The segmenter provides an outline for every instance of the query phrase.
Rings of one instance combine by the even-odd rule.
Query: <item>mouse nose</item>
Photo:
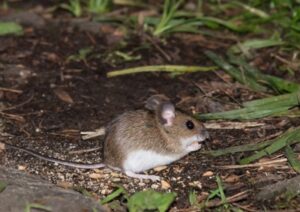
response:
[[[202,129],[201,128],[200,133],[205,139],[210,139],[210,136],[207,130],[206,129]]]

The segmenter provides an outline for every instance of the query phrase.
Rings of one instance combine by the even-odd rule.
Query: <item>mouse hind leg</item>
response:
[[[159,181],[160,179],[160,177],[155,175],[154,175],[138,174],[131,171],[125,171],[125,174],[129,177],[140,179],[148,179],[154,181]]]

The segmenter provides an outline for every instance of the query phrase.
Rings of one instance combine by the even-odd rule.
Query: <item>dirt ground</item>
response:
[[[101,137],[82,141],[80,132],[94,130],[105,125],[116,116],[126,111],[143,108],[144,102],[151,94],[165,94],[175,102],[179,108],[190,114],[194,111],[202,113],[231,108],[241,102],[261,97],[261,94],[253,92],[233,81],[221,71],[203,73],[199,72],[174,77],[164,73],[149,73],[107,78],[106,72],[122,68],[146,65],[173,64],[188,65],[213,65],[202,52],[208,49],[221,53],[224,48],[234,42],[231,36],[220,38],[198,35],[177,35],[162,41],[156,40],[137,30],[133,33],[124,32],[119,26],[95,23],[88,27],[89,20],[78,21],[63,13],[57,12],[54,16],[44,12],[45,8],[32,4],[15,6],[31,8],[40,15],[33,21],[25,24],[25,35],[17,37],[13,36],[0,37],[0,132],[1,140],[36,151],[45,155],[71,161],[93,163],[101,162],[103,142]],[[299,120],[287,118],[269,118],[257,121],[264,126],[236,129],[208,129],[212,139],[206,142],[204,148],[162,169],[151,170],[146,173],[159,175],[163,178],[162,182],[141,181],[107,169],[91,170],[82,170],[70,168],[42,161],[19,151],[11,150],[0,151],[0,164],[9,167],[13,167],[35,175],[39,175],[50,181],[63,187],[73,187],[79,190],[85,189],[97,198],[102,198],[110,193],[119,185],[123,185],[130,193],[149,188],[161,191],[176,191],[178,196],[172,209],[189,209],[188,193],[193,190],[197,191],[200,199],[216,188],[215,176],[220,175],[226,189],[226,195],[230,196],[246,190],[248,194],[232,205],[250,210],[279,208],[276,204],[258,202],[254,197],[262,186],[293,177],[297,174],[285,163],[278,166],[236,169],[222,169],[218,166],[235,164],[238,159],[248,154],[244,153],[215,158],[204,155],[202,151],[261,141],[283,132],[289,128],[299,124]],[[271,49],[262,53],[254,62],[267,72],[283,76],[272,69],[274,62],[270,57]],[[92,53],[85,59],[80,61],[68,60],[69,56],[78,54],[79,49],[93,47]],[[132,52],[134,56],[140,55],[140,60],[125,62],[115,56],[115,51]],[[1,15],[3,17],[13,17],[15,10]],[[290,203],[289,208],[297,208],[297,199]],[[83,151],[96,147],[96,150],[88,152]]]

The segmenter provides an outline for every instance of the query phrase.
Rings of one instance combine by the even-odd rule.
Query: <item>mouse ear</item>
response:
[[[173,104],[169,102],[162,104],[161,110],[159,116],[160,114],[160,119],[163,125],[166,126],[172,126],[174,122],[175,116],[175,108]]]
[[[165,102],[169,102],[169,100],[166,96],[158,94],[156,95],[154,95],[148,98],[146,101],[145,107],[149,110],[155,111],[158,110],[160,105],[161,105]]]

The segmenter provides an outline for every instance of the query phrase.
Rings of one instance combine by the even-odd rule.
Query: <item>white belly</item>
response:
[[[162,155],[150,150],[139,150],[137,151],[131,152],[127,157],[123,163],[123,169],[126,171],[131,171],[135,173],[141,172],[158,166],[169,164],[179,159],[183,155]]]

